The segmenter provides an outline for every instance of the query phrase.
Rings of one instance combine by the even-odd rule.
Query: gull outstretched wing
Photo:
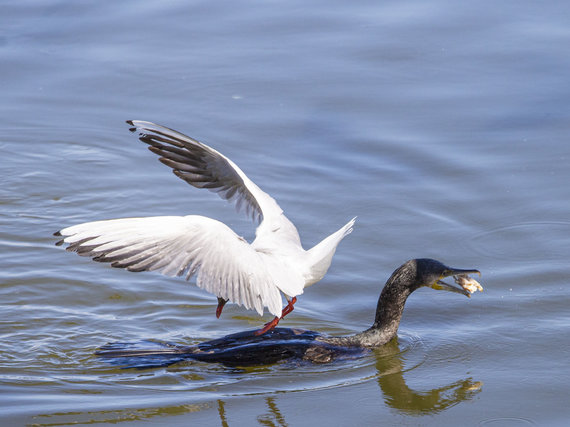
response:
[[[274,259],[266,259],[267,255],[256,251],[242,238],[221,222],[201,216],[191,215],[183,217],[167,216],[140,218],[128,218],[84,223],[63,229],[55,234],[64,237],[58,244],[68,243],[67,249],[101,262],[109,262],[113,267],[124,268],[131,271],[157,271],[170,276],[184,276],[189,279],[196,274],[196,285],[217,296],[256,311],[262,316],[265,306],[274,316],[280,316],[282,307],[282,299],[276,283],[300,282],[300,276],[286,267],[274,269]]]
[[[204,188],[217,193],[224,199],[231,201],[235,200],[238,210],[244,208],[247,214],[259,222],[264,218],[281,215],[282,211],[274,199],[264,192],[244,174],[242,170],[228,158],[212,148],[196,140],[174,130],[146,121],[131,120],[126,122],[132,126],[130,130],[138,133],[139,139],[149,145],[149,150],[160,156],[159,160],[164,164],[172,168],[175,175],[197,188]]]

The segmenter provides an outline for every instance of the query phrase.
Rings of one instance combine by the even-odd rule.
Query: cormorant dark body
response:
[[[218,363],[231,367],[245,367],[271,364],[283,361],[290,361],[320,363],[326,363],[336,360],[358,357],[370,350],[363,348],[332,344],[325,341],[317,341],[317,337],[323,337],[318,332],[286,328],[276,328],[261,335],[256,335],[257,330],[240,332],[217,339],[208,341],[195,345],[187,346],[155,341],[144,341],[137,343],[110,343],[100,348],[95,354],[113,364],[131,368],[144,368],[166,366],[186,360],[195,360],[203,362]]]
[[[331,337],[312,331],[284,328],[276,328],[260,335],[255,330],[236,333],[220,338],[189,346],[149,341],[138,343],[109,343],[95,353],[114,364],[126,367],[144,368],[169,365],[185,360],[195,360],[205,362],[218,363],[234,367],[242,367],[271,364],[283,361],[305,361],[315,363],[326,363],[341,359],[358,357],[374,348],[386,344],[396,336],[406,300],[411,293],[422,286],[459,293],[470,297],[470,292],[463,288],[450,285],[441,280],[446,277],[479,273],[475,268],[467,270],[450,268],[438,261],[430,259],[416,259],[407,262],[394,271],[381,292],[378,302],[374,323],[369,329],[355,335],[340,337]]]
[[[197,346],[199,351],[195,353],[194,359],[206,362],[218,362],[230,366],[249,366],[263,364],[270,364],[289,359],[301,359],[309,347],[314,344],[316,338],[320,334],[312,331],[305,331],[286,328],[276,328],[261,335],[255,335],[255,331],[245,331],[202,343]]]

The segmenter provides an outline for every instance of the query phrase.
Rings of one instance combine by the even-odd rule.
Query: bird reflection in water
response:
[[[482,383],[475,381],[469,377],[431,389],[421,391],[413,389],[408,386],[404,377],[404,372],[410,372],[409,368],[405,370],[405,353],[400,350],[397,338],[381,348],[373,350],[372,356],[375,360],[374,364],[377,371],[376,379],[381,390],[381,395],[385,404],[403,414],[419,416],[437,414],[462,402],[471,400],[481,391]],[[264,401],[267,408],[267,412],[257,417],[257,421],[261,426],[282,427],[287,427],[286,416],[279,410],[278,399],[274,396],[266,396]],[[220,399],[217,403],[221,426],[229,427],[231,418],[226,412],[225,402]]]
[[[218,413],[220,418],[221,424],[222,427],[228,427],[229,425],[227,421],[225,405],[224,401],[220,399],[219,398],[217,402],[218,404]]]
[[[269,411],[269,414],[266,414],[258,416],[257,420],[260,424],[264,426],[277,427],[285,427],[288,425],[285,421],[284,417],[277,406],[275,397],[266,397],[265,401]]]
[[[283,415],[276,404],[276,397],[268,396],[263,399],[268,409],[268,413],[258,416],[257,419],[258,423],[263,426],[274,427],[287,427],[288,425]],[[227,420],[226,410],[224,401],[219,398],[217,402],[218,406],[218,412],[220,417],[221,427],[227,427],[230,425]]]
[[[445,410],[462,402],[472,400],[481,390],[481,383],[475,382],[470,378],[461,379],[451,383],[437,386],[436,388],[420,391],[409,388],[404,377],[410,375],[410,360],[406,360],[406,350],[402,351],[397,339],[380,348],[372,351],[368,355],[371,359],[377,373],[371,377],[373,381],[377,381],[381,392],[378,396],[379,402],[384,401],[385,405],[396,410],[402,414],[420,416],[434,414]],[[56,425],[54,417],[58,420],[57,425],[74,424],[83,415],[85,424],[103,423],[101,422],[114,423],[127,420],[150,421],[157,418],[164,420],[169,416],[176,416],[205,410],[208,405],[190,404],[179,405],[179,406],[155,408],[128,409],[113,411],[108,410],[79,412],[75,411],[67,413],[40,414],[35,417],[35,425]],[[279,407],[279,398],[274,395],[262,397],[266,408],[256,419],[259,425],[266,426],[284,427],[288,425],[286,415]],[[216,404],[221,427],[232,426],[232,413],[224,399],[217,399]],[[336,363],[351,363],[350,361]],[[237,425],[244,425],[240,421]],[[365,381],[369,381],[369,375]]]
[[[417,391],[408,386],[403,375],[404,369],[404,361],[397,340],[394,340],[383,347],[375,350],[376,360],[375,366],[378,372],[377,380],[387,405],[405,414],[413,415],[434,414],[445,410],[463,401],[470,400],[481,391],[482,383],[474,381],[469,377],[425,391]]]

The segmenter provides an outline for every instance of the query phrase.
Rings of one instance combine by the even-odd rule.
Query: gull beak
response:
[[[470,292],[462,287],[451,285],[443,281],[442,279],[452,276],[461,275],[478,274],[480,277],[481,273],[475,269],[459,269],[447,268],[441,275],[439,279],[437,280],[431,285],[429,287],[436,290],[441,290],[458,293],[462,294],[468,297],[472,296]]]

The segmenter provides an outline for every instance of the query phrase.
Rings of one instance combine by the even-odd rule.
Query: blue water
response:
[[[488,426],[567,425],[570,331],[568,271],[570,248],[570,26],[570,5],[565,2],[480,2],[469,4],[438,0],[431,2],[134,2],[5,1],[0,19],[0,172],[0,394],[0,420],[7,425],[55,425],[108,422],[222,425],[457,425]],[[175,177],[127,130],[126,119],[152,120],[198,138],[231,158],[249,177],[279,202],[308,248],[358,215],[354,232],[341,243],[326,279],[307,290],[282,325],[337,335],[355,333],[371,325],[379,290],[394,268],[413,257],[433,257],[455,267],[481,269],[484,292],[469,299],[422,288],[408,301],[397,341],[358,360],[330,365],[280,365],[242,370],[190,362],[143,371],[121,370],[94,357],[94,350],[108,342],[157,339],[186,345],[257,327],[269,319],[229,304],[220,320],[215,319],[216,298],[179,279],[117,270],[62,251],[51,234],[64,226],[94,220],[132,216],[201,214],[219,219],[247,238],[255,236],[252,224],[216,195],[190,187]]]

